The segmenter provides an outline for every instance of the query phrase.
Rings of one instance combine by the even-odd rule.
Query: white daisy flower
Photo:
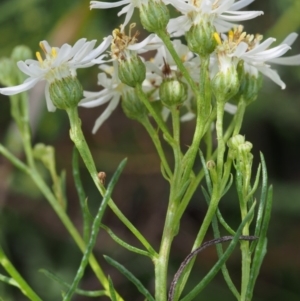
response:
[[[271,67],[268,63],[274,63],[289,64],[291,63],[289,58],[279,58],[283,55],[291,48],[290,45],[295,39],[295,34],[293,34],[286,39],[283,43],[273,48],[268,49],[270,46],[276,39],[272,38],[267,38],[264,42],[260,43],[262,36],[260,35],[255,36],[251,35],[246,35],[246,33],[242,31],[242,25],[233,32],[230,32],[229,37],[222,33],[223,44],[220,40],[215,53],[218,53],[219,63],[224,65],[232,63],[236,65],[239,60],[244,60],[244,67],[245,71],[257,77],[260,72],[271,79],[283,89],[287,86],[285,84],[281,79],[277,72],[271,68]],[[300,56],[295,56],[291,58],[295,63],[295,59],[300,58]]]
[[[235,24],[231,22],[239,22],[252,19],[264,13],[261,11],[238,11],[253,2],[255,0],[241,0],[236,2],[235,0],[175,0],[173,4],[180,12],[183,15],[170,20],[167,27],[167,31],[174,36],[178,37],[184,35],[193,25],[197,25],[204,20],[211,23],[215,26],[217,32],[226,32],[231,29]]]
[[[77,41],[73,47],[68,44],[64,44],[61,48],[50,46],[47,41],[40,42],[40,46],[46,56],[44,60],[39,52],[36,52],[37,60],[29,59],[25,61],[19,61],[17,64],[20,70],[24,73],[29,76],[24,82],[24,83],[17,86],[9,87],[0,89],[0,93],[7,95],[14,95],[28,90],[35,86],[39,81],[46,80],[47,82],[45,89],[45,96],[48,110],[54,112],[56,108],[53,103],[50,96],[49,89],[50,84],[56,80],[60,80],[67,77],[76,77],[76,69],[89,67],[95,64],[91,61],[98,57],[104,52],[111,43],[112,38],[110,35],[95,49],[96,40],[88,42],[84,38]]]
[[[151,34],[145,39],[138,44],[137,41],[138,31],[135,35],[131,36],[131,30],[136,24],[130,24],[130,33],[128,37],[123,30],[121,31],[117,29],[113,31],[113,37],[111,43],[111,59],[106,62],[113,62],[113,66],[103,64],[103,57],[93,60],[93,63],[100,64],[99,67],[103,72],[98,74],[98,84],[104,88],[98,92],[92,92],[84,91],[84,97],[79,104],[79,106],[90,108],[102,105],[109,102],[108,106],[96,121],[92,131],[94,133],[98,130],[105,120],[109,118],[113,111],[118,105],[122,96],[131,88],[121,82],[118,75],[118,61],[126,60],[132,56],[137,54],[156,49],[161,46],[162,42],[155,34]]]

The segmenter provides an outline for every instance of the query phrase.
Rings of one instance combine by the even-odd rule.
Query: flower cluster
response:
[[[161,84],[168,81],[168,90],[179,87],[178,101],[168,103],[182,108],[181,113],[181,121],[187,121],[197,115],[194,91],[170,51],[170,46],[176,52],[177,56],[181,60],[182,66],[194,84],[194,88],[199,86],[200,66],[204,57],[209,57],[209,76],[212,82],[221,82],[226,86],[229,78],[235,76],[239,85],[242,80],[240,75],[254,82],[260,78],[260,74],[267,76],[284,90],[285,84],[276,71],[271,67],[271,63],[290,65],[300,64],[300,55],[281,58],[288,50],[297,37],[297,33],[292,33],[278,46],[270,48],[275,39],[269,38],[263,41],[263,36],[246,34],[239,22],[255,18],[263,14],[263,11],[243,11],[244,8],[255,0],[172,0],[124,0],[114,2],[90,1],[90,9],[105,9],[123,6],[117,16],[126,15],[123,24],[102,42],[98,47],[94,48],[96,41],[88,42],[82,38],[72,46],[65,44],[60,48],[51,47],[45,40],[40,45],[45,55],[45,60],[38,51],[36,60],[29,60],[17,62],[19,69],[28,76],[24,83],[15,87],[0,88],[0,94],[11,95],[28,90],[41,80],[47,80],[45,92],[48,111],[53,111],[58,107],[51,93],[51,86],[58,81],[76,78],[76,68],[85,68],[97,64],[101,71],[98,76],[98,83],[103,89],[99,92],[92,92],[84,91],[78,106],[90,108],[104,104],[109,103],[107,107],[97,120],[93,129],[94,133],[110,115],[124,96],[135,92],[134,88],[140,84],[151,102],[158,101],[162,98]],[[139,32],[132,33],[135,24],[129,25],[128,36],[126,30],[135,8],[139,10],[143,27],[154,32],[138,44]],[[171,39],[169,47],[163,43],[160,34],[167,31],[170,38],[185,36],[187,40],[188,46],[177,39]],[[172,5],[178,12],[178,17],[170,19],[167,12],[167,5]],[[164,120],[168,117],[170,107],[163,102],[161,113]],[[235,114],[235,105],[227,103],[225,109],[231,113]],[[157,52],[147,60],[141,54],[153,50]],[[251,92],[251,99],[255,99],[257,93]],[[233,95],[229,94],[226,100],[228,102]],[[243,72],[237,71],[240,66]],[[110,50],[104,53],[110,45]]]

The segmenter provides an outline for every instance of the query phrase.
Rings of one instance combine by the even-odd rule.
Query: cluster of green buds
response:
[[[251,171],[253,156],[251,152],[251,150],[253,146],[251,142],[246,141],[244,136],[240,135],[234,135],[227,143],[229,150],[229,158],[233,160],[235,162],[235,166],[238,172],[239,172],[248,178],[251,176]]]

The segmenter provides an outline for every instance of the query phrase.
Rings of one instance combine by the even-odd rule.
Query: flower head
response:
[[[239,22],[252,19],[264,13],[261,11],[238,11],[255,0],[241,0],[236,2],[235,0],[175,0],[173,4],[181,13],[182,15],[169,21],[167,28],[168,32],[174,36],[183,36],[192,26],[204,21],[213,24],[215,27],[217,32],[225,32],[234,26],[234,22]]]
[[[258,77],[259,73],[261,73],[268,77],[283,89],[285,88],[285,84],[276,71],[272,69],[268,62],[284,64],[284,60],[280,61],[280,57],[286,53],[290,48],[290,44],[282,43],[275,47],[269,49],[270,45],[276,40],[273,38],[269,38],[261,43],[263,37],[260,35],[250,35],[243,32],[243,27],[240,26],[234,30],[229,32],[228,36],[224,34],[221,35],[223,42],[220,39],[216,52],[218,56],[221,68],[225,68],[232,63],[236,65],[238,61],[243,61],[245,72]]]
[[[54,82],[70,77],[76,77],[76,69],[89,67],[95,64],[91,61],[94,59],[107,49],[111,41],[112,37],[108,36],[97,48],[93,49],[97,40],[86,42],[86,39],[81,39],[77,41],[73,47],[68,44],[65,44],[60,48],[50,46],[47,41],[40,42],[40,46],[44,53],[45,57],[44,60],[39,52],[36,53],[37,60],[30,59],[23,61],[19,61],[17,64],[20,70],[24,73],[29,76],[22,84],[15,86],[0,89],[0,93],[7,95],[14,95],[28,90],[35,86],[39,81],[43,80],[47,81],[45,92],[48,111],[55,111],[56,109],[51,99],[49,91],[49,86]]]

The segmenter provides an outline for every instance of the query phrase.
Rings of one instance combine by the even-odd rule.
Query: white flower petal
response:
[[[130,3],[130,0],[122,0],[124,1],[119,1],[111,3],[111,2],[93,1],[90,2],[90,9],[105,9],[117,7],[122,6],[122,5]]]
[[[22,84],[15,86],[3,88],[0,89],[0,93],[6,95],[12,95],[20,93],[26,91],[30,89],[39,81],[40,81],[40,78],[33,78],[29,77],[31,78],[26,79]]]
[[[120,98],[117,96],[112,99],[107,107],[104,111],[96,121],[92,131],[92,132],[94,135],[99,128],[100,128],[103,123],[112,113],[117,106]]]
[[[286,85],[285,84],[281,79],[277,72],[274,70],[265,66],[261,67],[260,66],[256,68],[267,77],[268,77],[277,84],[282,88],[280,89],[285,89]]]
[[[182,122],[186,122],[191,120],[195,118],[196,115],[194,113],[190,112],[189,112],[185,114],[180,118],[181,123]]]
[[[233,4],[230,8],[230,10],[235,11],[235,10],[239,10],[245,7],[246,6],[247,6],[251,3],[255,1],[253,0],[240,0],[242,1],[238,1]]]
[[[290,34],[283,40],[281,44],[286,44],[290,46],[294,43],[298,36],[298,34],[296,33],[292,33]]]
[[[53,112],[56,111],[56,107],[54,106],[50,96],[49,89],[49,84],[47,81],[45,88],[45,96],[47,108],[49,112]]]
[[[224,110],[229,113],[233,115],[235,114],[237,110],[237,106],[233,104],[227,102],[225,105]]]
[[[247,11],[243,12],[231,12],[227,14],[222,14],[219,18],[223,20],[228,21],[235,22],[244,21],[256,18],[256,17],[261,15],[264,13],[261,11]]]

